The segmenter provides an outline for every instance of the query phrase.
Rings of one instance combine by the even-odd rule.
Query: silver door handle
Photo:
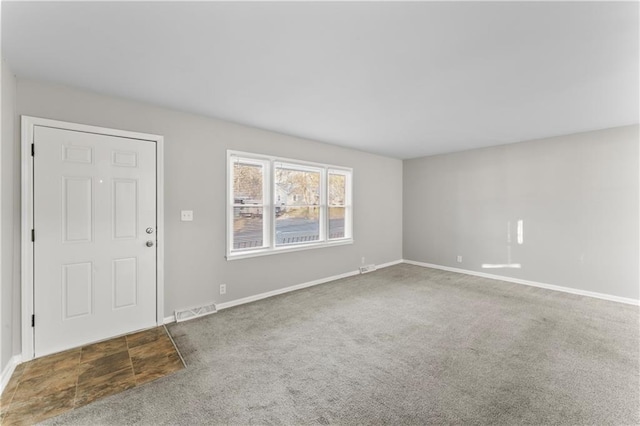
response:
[[[146,228],[146,233],[148,234],[152,234],[154,232],[154,228],[150,227]]]
[[[154,244],[155,243],[151,240],[149,240],[146,242],[146,246],[148,247],[152,247]]]

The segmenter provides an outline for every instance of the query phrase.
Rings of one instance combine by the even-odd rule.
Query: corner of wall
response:
[[[16,300],[19,305],[20,293],[16,285],[19,269],[15,270],[16,252],[19,248],[15,242],[16,219],[19,221],[19,206],[16,201],[19,194],[15,186],[19,184],[19,175],[16,181],[16,173],[19,173],[19,155],[16,151],[17,135],[16,94],[17,90],[17,80],[7,62],[2,57],[1,61],[0,82],[0,174],[1,178],[0,191],[0,259],[0,304],[1,308],[0,325],[0,371],[5,371],[10,365],[16,354],[16,343],[20,338],[15,334],[19,327],[16,320],[19,308],[16,312]],[[16,217],[16,208],[18,208],[18,217]]]
[[[2,244],[0,244],[0,312],[2,308],[3,295],[2,264],[3,255],[2,257]],[[3,79],[4,59],[0,56],[0,96],[3,92]],[[2,236],[2,213],[1,202],[3,193],[2,189],[2,185],[0,185],[0,242],[3,241]],[[0,371],[4,372],[5,367],[8,366],[8,362],[4,360],[0,349]],[[0,135],[3,135],[3,126],[2,122],[3,115],[2,102],[0,102]],[[3,325],[0,316],[0,348],[3,347],[3,338],[5,333],[3,333]],[[0,138],[0,178],[2,175],[2,141]],[[0,377],[0,392],[4,391],[4,373]]]

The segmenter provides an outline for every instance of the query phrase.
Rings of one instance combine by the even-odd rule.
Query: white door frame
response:
[[[22,115],[21,120],[22,179],[21,188],[21,222],[21,252],[22,256],[21,265],[22,309],[21,315],[22,341],[22,361],[27,361],[34,358],[34,329],[31,325],[31,319],[34,312],[33,275],[34,271],[33,254],[34,246],[31,240],[31,234],[33,227],[33,159],[31,151],[35,126],[53,127],[58,129],[78,131],[154,142],[156,146],[156,182],[157,234],[156,309],[156,322],[158,326],[164,324],[164,201],[163,136],[119,130],[27,116]]]

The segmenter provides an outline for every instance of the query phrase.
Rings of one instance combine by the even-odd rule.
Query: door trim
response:
[[[156,323],[159,327],[164,321],[164,203],[163,136],[100,127],[22,115],[21,120],[21,253],[21,280],[22,310],[21,314],[22,362],[34,359],[34,330],[31,326],[31,318],[34,313],[33,275],[34,269],[33,255],[34,247],[31,237],[33,226],[33,158],[31,154],[31,146],[33,139],[35,126],[41,126],[67,130],[78,131],[154,142],[156,146],[156,209],[157,213],[156,310]]]

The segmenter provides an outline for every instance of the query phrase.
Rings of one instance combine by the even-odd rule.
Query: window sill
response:
[[[349,238],[328,242],[308,244],[302,244],[293,246],[274,248],[268,248],[227,254],[226,259],[227,261],[244,259],[263,256],[301,251],[307,250],[346,245],[353,244],[353,238]]]

